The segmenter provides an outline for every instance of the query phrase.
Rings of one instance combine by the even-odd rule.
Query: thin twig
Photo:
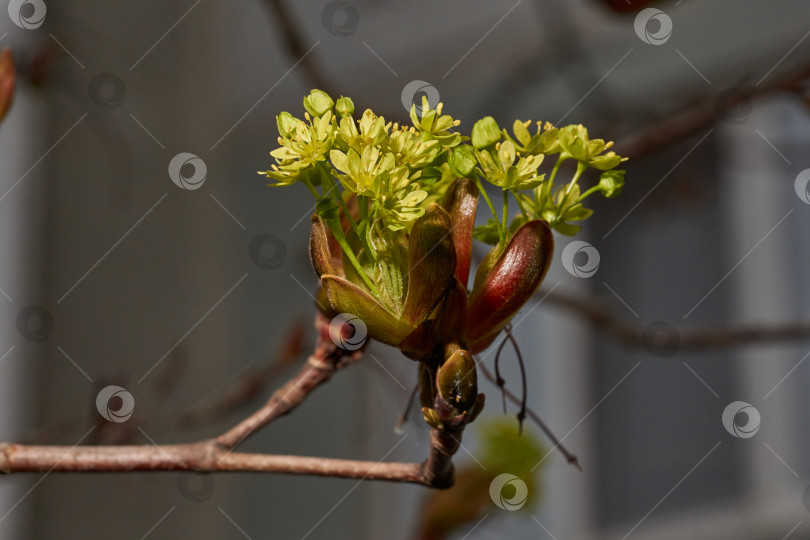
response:
[[[565,457],[568,463],[571,464],[581,471],[583,470],[576,455],[569,451],[556,436],[542,419],[532,409],[527,407],[526,411],[530,419],[536,423],[554,445]],[[494,384],[497,384],[495,376],[489,371],[483,363],[479,363],[478,367],[485,377]],[[502,388],[509,400],[516,404],[520,404],[521,400],[507,388]]]
[[[287,414],[295,408],[316,388],[330,379],[334,372],[358,360],[362,355],[363,349],[349,350],[338,347],[332,340],[329,334],[329,321],[319,313],[316,317],[316,328],[318,333],[315,351],[296,375],[275,392],[263,407],[216,439],[217,444],[224,448],[232,449],[264,426],[279,417]]]

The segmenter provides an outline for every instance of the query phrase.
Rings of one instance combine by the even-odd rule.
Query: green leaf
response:
[[[494,144],[501,140],[502,133],[496,121],[490,115],[474,123],[472,131],[472,144],[477,150]]]

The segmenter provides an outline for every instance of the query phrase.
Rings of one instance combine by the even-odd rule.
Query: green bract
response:
[[[354,102],[343,95],[336,101],[322,90],[313,90],[303,99],[304,119],[283,111],[276,119],[279,146],[270,153],[276,162],[263,174],[274,181],[272,185],[304,184],[316,198],[316,214],[342,250],[335,262],[347,282],[355,284],[395,317],[404,316],[414,261],[409,261],[414,225],[426,239],[426,227],[441,227],[439,238],[451,231],[434,208],[443,205],[449,188],[462,178],[469,178],[467,189],[482,194],[494,217],[473,232],[476,239],[499,246],[495,253],[501,252],[524,224],[540,219],[563,234],[574,234],[581,228],[573,223],[587,218],[593,212],[582,205],[583,198],[598,191],[608,198],[618,195],[624,184],[624,171],[614,170],[625,159],[608,150],[613,143],[591,138],[582,125],[556,127],[548,123],[514,120],[511,131],[502,130],[495,119],[487,116],[475,123],[468,138],[456,130],[460,122],[443,113],[443,103],[431,109],[426,98],[410,109],[410,126],[389,122],[367,109],[356,120]],[[483,181],[501,189],[504,205],[498,210],[483,187]],[[597,184],[587,189],[580,188],[579,180],[590,167],[600,172]],[[564,161],[576,164],[574,174],[566,183],[554,183]],[[338,300],[347,284],[337,281],[327,286],[327,292]],[[539,172],[541,165],[550,163],[550,172]],[[509,199],[517,203],[510,213]],[[429,303],[421,307],[422,312],[433,305]]]

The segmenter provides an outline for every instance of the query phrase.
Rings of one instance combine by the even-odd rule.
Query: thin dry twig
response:
[[[530,419],[536,423],[554,445],[554,448],[558,449],[565,457],[567,462],[581,471],[583,470],[576,455],[570,452],[537,413],[530,408],[525,406],[524,400],[519,398],[506,387],[498,383],[496,376],[480,361],[478,368],[481,372],[489,381],[498,386],[507,398],[514,404],[525,407],[525,412]]]

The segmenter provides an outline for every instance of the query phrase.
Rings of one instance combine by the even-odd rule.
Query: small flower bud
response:
[[[349,117],[353,114],[355,109],[353,101],[347,97],[341,96],[337,101],[335,108],[337,115],[341,118],[345,117]]]
[[[309,114],[315,117],[319,117],[331,110],[334,105],[334,102],[330,96],[325,92],[321,90],[313,89],[307,97],[305,97],[303,101],[304,107]]]

